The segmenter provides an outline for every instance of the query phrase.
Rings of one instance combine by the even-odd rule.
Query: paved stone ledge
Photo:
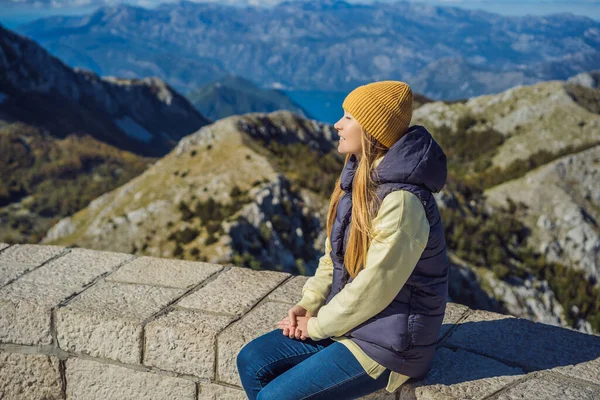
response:
[[[247,342],[273,329],[291,306],[300,300],[301,290],[308,277],[273,271],[257,271],[236,267],[77,248],[43,245],[8,245],[0,242],[0,399],[246,399],[236,369],[236,356]],[[422,381],[409,380],[392,395],[383,390],[364,398],[371,399],[600,399],[600,337],[510,316],[470,309],[463,305],[449,302],[432,369]]]

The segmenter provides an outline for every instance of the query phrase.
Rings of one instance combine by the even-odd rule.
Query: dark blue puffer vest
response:
[[[392,145],[377,168],[378,178],[373,174],[381,200],[394,190],[408,190],[420,199],[424,207],[430,227],[428,243],[414,270],[393,301],[378,314],[344,334],[353,341],[370,357],[390,370],[418,379],[424,378],[431,366],[446,307],[448,288],[449,263],[446,252],[446,245],[441,218],[433,192],[439,192],[446,183],[447,173],[446,155],[424,126],[412,125],[404,136]],[[340,186],[345,192],[339,202],[330,237],[332,250],[330,255],[334,265],[333,280],[325,305],[352,279],[347,272],[343,261],[348,238],[352,208],[352,182],[358,161],[356,155],[351,155],[342,172]]]

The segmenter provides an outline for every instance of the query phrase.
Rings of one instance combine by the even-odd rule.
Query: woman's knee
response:
[[[282,393],[280,389],[275,382],[271,382],[262,389],[258,394],[255,400],[273,400],[290,399],[292,398],[291,393],[286,394]]]
[[[236,365],[239,371],[260,368],[264,358],[271,351],[266,334],[253,339],[241,348],[236,357]]]
[[[276,346],[281,334],[276,331],[282,332],[280,330],[273,330],[257,337],[247,343],[241,348],[236,357],[236,364],[240,367],[246,366],[252,363],[260,363],[262,358],[267,354],[271,353],[274,346]]]
[[[256,350],[253,341],[251,341],[243,346],[236,356],[236,365],[239,371],[246,370],[253,361],[256,362],[257,358]]]

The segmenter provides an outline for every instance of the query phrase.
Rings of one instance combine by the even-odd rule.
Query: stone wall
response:
[[[235,363],[237,354],[245,343],[277,327],[277,323],[300,298],[301,289],[307,278],[274,271],[256,271],[243,268],[86,249],[44,245],[10,245],[0,243],[0,399],[244,399]],[[600,399],[600,337],[504,315],[474,310],[456,303],[449,303],[432,370],[423,381],[408,380],[394,395],[382,390],[368,397],[372,399]]]

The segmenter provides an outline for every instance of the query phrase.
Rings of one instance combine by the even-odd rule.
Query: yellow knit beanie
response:
[[[361,85],[349,93],[343,102],[342,107],[353,116],[366,131],[388,148],[404,135],[408,128],[412,118],[413,100],[413,94],[411,88],[406,82],[387,80],[373,82],[365,85]]]

